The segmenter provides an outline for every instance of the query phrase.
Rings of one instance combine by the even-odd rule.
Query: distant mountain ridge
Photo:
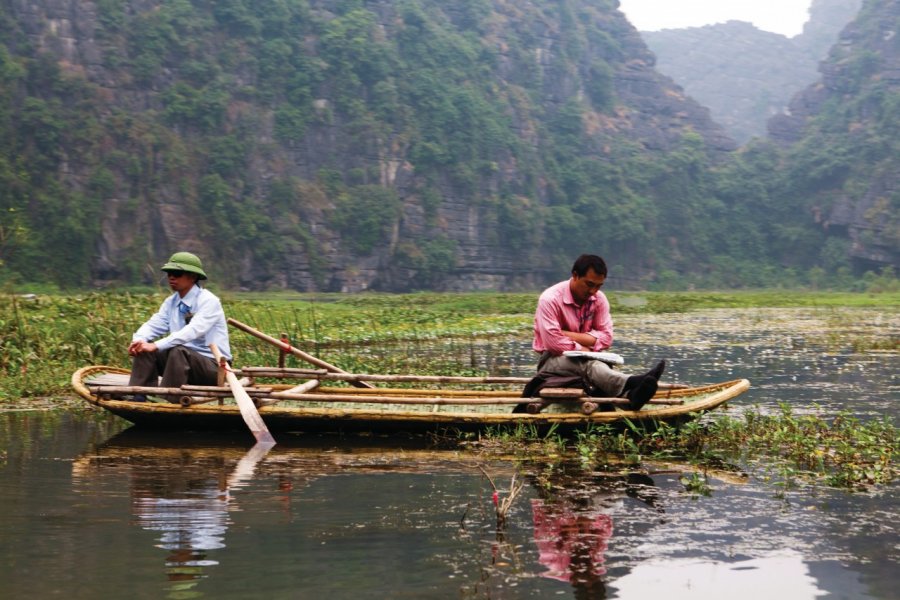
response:
[[[675,80],[692,97],[709,108],[714,119],[724,127],[735,140],[742,143],[754,137],[765,136],[767,119],[783,112],[794,95],[818,79],[817,64],[825,58],[830,47],[837,41],[839,32],[857,15],[862,0],[813,0],[809,18],[801,34],[792,38],[758,29],[750,23],[736,21],[699,27],[640,33],[657,57],[657,69]]]

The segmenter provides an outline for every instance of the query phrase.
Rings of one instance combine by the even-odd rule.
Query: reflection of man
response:
[[[630,410],[638,410],[656,394],[659,379],[665,368],[665,361],[661,361],[652,369],[643,374],[629,376],[613,369],[603,361],[583,358],[572,358],[563,354],[568,351],[601,351],[609,348],[613,341],[613,323],[610,313],[609,301],[600,289],[607,278],[607,266],[600,256],[584,254],[578,257],[573,265],[570,278],[548,288],[540,295],[534,319],[533,349],[541,355],[537,369],[537,379],[558,378],[577,378],[598,393],[592,395],[628,398]]]
[[[186,451],[174,459],[166,456],[164,468],[153,462],[134,466],[132,470],[132,510],[137,524],[142,528],[157,534],[155,546],[166,551],[166,576],[171,583],[169,590],[172,598],[177,594],[196,593],[195,587],[202,578],[208,577],[207,568],[220,564],[215,558],[217,551],[225,548],[225,534],[230,524],[231,497],[226,479],[226,465],[221,457],[214,456],[202,457]]]
[[[193,588],[199,579],[204,577],[204,567],[217,565],[219,561],[207,559],[208,551],[224,548],[224,536],[229,522],[228,518],[227,495],[214,493],[203,491],[206,497],[173,499],[157,498],[137,498],[134,504],[134,511],[144,529],[160,532],[157,547],[170,551],[165,561],[167,577],[173,584],[172,591],[183,591]]]
[[[179,498],[140,497],[134,499],[134,511],[142,528],[160,533],[158,548],[170,550],[211,550],[225,548],[223,540],[228,524],[228,491],[211,487],[206,489],[194,490],[191,497]]]
[[[606,598],[605,576],[606,572],[605,556],[613,531],[612,513],[623,504],[624,496],[630,497],[659,510],[657,492],[652,479],[645,475],[633,473],[622,476],[601,477],[560,472],[539,483],[536,479],[532,480],[539,497],[532,501],[534,538],[540,564],[547,569],[541,576],[571,583],[576,600]]]
[[[549,503],[541,499],[533,499],[532,504],[535,542],[539,552],[539,561],[549,569],[542,576],[572,583],[576,589],[602,591],[604,587],[601,577],[606,571],[604,565],[608,541],[612,535],[612,520],[608,514],[577,512],[567,502]]]

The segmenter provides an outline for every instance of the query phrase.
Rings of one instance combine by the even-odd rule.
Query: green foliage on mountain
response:
[[[788,143],[782,173],[781,201],[799,205],[819,225],[818,229],[826,238],[824,242],[798,257],[827,270],[900,266],[900,139],[897,134],[900,127],[900,35],[900,3],[895,0],[868,0],[864,4],[856,21],[847,27],[822,66],[822,81],[795,98],[791,105],[791,115],[774,120],[770,126],[771,135],[781,143]]]
[[[620,286],[769,285],[788,275],[800,280],[840,262],[841,250],[810,217],[807,190],[871,149],[846,146],[833,155],[811,140],[806,153],[761,145],[727,159],[725,138],[697,107],[652,72],[649,53],[611,0],[531,0],[515,3],[498,0],[215,0],[96,0],[94,14],[77,13],[75,0],[22,4],[2,0],[0,15],[0,281],[40,281],[67,287],[153,282],[159,261],[178,248],[200,252],[221,284],[232,287],[325,290],[373,288],[391,290],[532,286],[564,277],[575,255],[588,251],[605,255]],[[893,96],[892,90],[883,104],[886,126],[896,126]],[[863,80],[878,63],[877,56],[856,66]]]

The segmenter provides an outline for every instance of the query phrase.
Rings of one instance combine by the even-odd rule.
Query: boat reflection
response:
[[[622,542],[641,539],[661,522],[664,498],[653,476],[640,472],[586,472],[578,465],[528,465],[509,460],[484,461],[484,456],[461,450],[435,450],[425,438],[403,441],[354,438],[285,436],[276,447],[236,447],[233,437],[195,434],[166,435],[132,428],[76,459],[73,468],[75,490],[96,497],[119,497],[125,480],[133,524],[153,534],[153,546],[165,552],[162,567],[170,597],[200,597],[204,592],[203,579],[223,577],[217,570],[238,510],[247,515],[240,519],[271,531],[275,520],[290,527],[289,547],[316,547],[317,557],[337,565],[345,558],[340,550],[363,548],[363,558],[370,542],[366,531],[379,531],[397,544],[380,547],[387,554],[416,540],[418,554],[451,556],[461,580],[476,571],[483,574],[472,590],[499,594],[510,581],[566,582],[576,598],[606,598],[611,571],[621,573]],[[482,495],[488,482],[480,480],[479,467],[503,481],[519,475],[529,484],[512,513],[523,517],[505,531],[491,531],[490,495]],[[433,476],[424,487],[434,486],[434,496],[417,491],[396,496],[391,481],[402,481],[413,490],[409,477],[372,482],[372,495],[362,507],[340,493],[341,489],[364,490],[370,484],[357,477],[337,480],[333,476],[385,474]],[[442,537],[445,526],[461,513],[461,535]],[[620,546],[612,566],[608,554],[618,538]],[[291,512],[301,505],[297,493],[304,490],[303,511]],[[395,535],[398,529],[414,534],[411,539]],[[494,532],[496,540],[485,539]]]
[[[256,511],[266,502],[283,521],[292,522],[292,496],[315,480],[340,474],[405,473],[419,474],[470,473],[477,478],[477,464],[461,452],[432,449],[424,438],[396,441],[386,448],[383,441],[358,438],[346,442],[336,437],[283,438],[275,448],[258,444],[249,450],[235,445],[233,436],[209,434],[169,435],[132,428],[117,435],[74,461],[73,480],[76,490],[83,489],[86,495],[97,495],[97,486],[120,489],[122,477],[127,478],[133,523],[155,534],[154,546],[165,551],[164,572],[170,584],[169,595],[188,593],[193,597],[202,596],[198,581],[213,575],[211,568],[218,565],[233,515],[242,510],[241,501],[253,496]],[[508,462],[491,465],[492,471],[510,475],[515,470]],[[240,493],[240,488],[251,483],[262,488]]]
[[[258,463],[266,456],[273,445],[258,444],[249,450],[233,449],[225,453],[197,446],[172,447],[170,439],[158,438],[163,446],[143,446],[148,440],[142,434],[130,435],[126,433],[116,436],[92,453],[75,460],[73,474],[76,483],[93,480],[102,470],[128,473],[132,512],[137,525],[158,535],[155,546],[166,551],[165,570],[170,594],[182,594],[194,588],[199,580],[207,576],[205,569],[219,564],[214,558],[214,551],[225,548],[224,536],[231,522],[229,514],[236,508],[233,492],[252,477]]]

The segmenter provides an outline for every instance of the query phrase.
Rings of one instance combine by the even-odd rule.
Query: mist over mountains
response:
[[[699,27],[642,32],[642,36],[657,57],[656,67],[660,72],[673,78],[692,97],[709,108],[715,121],[722,125],[735,140],[744,144],[753,137],[765,137],[767,123],[770,118],[785,111],[792,97],[819,79],[818,65],[837,41],[841,30],[854,19],[863,0],[812,0],[810,16],[801,34],[792,38],[761,30],[748,22],[736,21]]]

